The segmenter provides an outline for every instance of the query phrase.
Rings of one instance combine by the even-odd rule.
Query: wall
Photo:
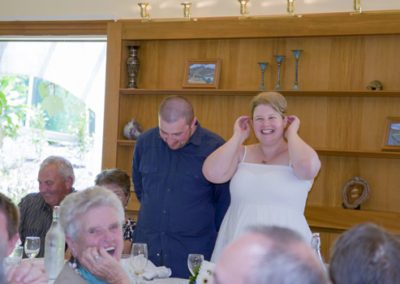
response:
[[[37,0],[33,1],[21,0],[1,0],[0,21],[10,21],[19,20],[23,21],[36,20],[100,20],[135,19],[139,18],[139,8],[136,3],[146,1],[134,0],[46,0]],[[239,16],[239,4],[237,0],[192,0],[193,5],[192,12],[192,17],[204,17],[235,16]],[[333,12],[351,12],[353,9],[353,0],[295,0],[295,10],[296,14],[320,13]],[[151,18],[182,18],[182,8],[180,3],[185,1],[173,0],[146,0],[151,6],[150,11]],[[286,15],[286,0],[250,0],[249,7],[249,11],[250,15]],[[400,10],[400,1],[396,0],[361,0],[363,11],[386,10]]]

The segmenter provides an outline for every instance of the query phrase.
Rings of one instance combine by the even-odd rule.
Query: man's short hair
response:
[[[400,241],[393,235],[387,232],[383,228],[371,223],[363,223],[353,227],[339,236],[332,248],[331,253],[329,269],[332,283],[336,284],[381,283],[400,283]]]
[[[161,102],[159,110],[159,117],[164,121],[171,123],[175,122],[184,117],[186,122],[189,126],[193,122],[194,116],[193,106],[188,99],[182,96],[176,96],[168,96]]]
[[[2,193],[0,193],[0,212],[3,213],[6,219],[7,223],[7,231],[9,240],[16,234],[18,233],[19,221],[19,211],[17,207],[10,198],[5,195]]]
[[[63,176],[65,180],[69,177],[73,178],[72,179],[72,184],[74,183],[75,179],[75,177],[72,165],[68,160],[63,157],[59,156],[50,156],[43,160],[40,166],[40,171],[41,171],[45,168],[50,165],[56,165],[61,176]]]
[[[258,234],[264,237],[267,243],[269,241],[268,248],[264,250],[264,254],[260,258],[258,263],[249,274],[249,278],[245,282],[249,284],[272,283],[289,284],[296,283],[319,284],[328,283],[328,278],[323,268],[316,260],[310,246],[309,255],[304,255],[295,248],[299,246],[305,248],[309,246],[300,235],[291,229],[275,226],[258,226],[250,228],[249,232]]]

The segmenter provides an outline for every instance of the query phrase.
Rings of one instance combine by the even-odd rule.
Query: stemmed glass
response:
[[[24,248],[25,254],[29,257],[27,258],[32,259],[34,258],[39,254],[40,248],[40,237],[34,236],[29,236],[25,238]]]
[[[295,79],[294,84],[292,88],[294,90],[299,90],[298,72],[298,67],[300,56],[302,52],[302,50],[292,50],[292,52],[295,58]]]
[[[275,86],[275,90],[280,90],[281,88],[280,78],[281,76],[281,65],[285,58],[285,56],[283,55],[275,55],[275,61],[277,64],[277,80]]]
[[[193,276],[198,272],[204,259],[204,256],[201,254],[189,254],[188,257],[187,262],[189,270]]]
[[[148,253],[147,244],[145,243],[133,243],[131,252],[132,258],[132,262],[135,274],[138,276],[138,283],[141,283],[142,278],[142,274],[144,273],[148,260]]]

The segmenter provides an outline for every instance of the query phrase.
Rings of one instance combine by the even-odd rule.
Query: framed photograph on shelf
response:
[[[207,60],[187,60],[185,67],[184,75],[183,88],[218,88],[219,81],[221,69],[221,59],[209,59]]]
[[[386,128],[384,140],[383,147],[382,149],[386,151],[400,151],[400,117],[388,117],[386,121]]]

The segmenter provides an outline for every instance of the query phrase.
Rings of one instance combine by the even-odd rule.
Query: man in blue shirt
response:
[[[187,257],[189,253],[196,253],[203,254],[206,260],[210,260],[219,227],[230,202],[229,187],[228,183],[218,185],[208,182],[202,174],[203,163],[207,156],[224,143],[222,138],[206,129],[202,128],[195,117],[191,103],[186,98],[179,96],[169,96],[161,103],[159,111],[159,126],[149,130],[139,136],[134,152],[132,177],[136,194],[141,204],[135,233],[134,242],[143,242],[148,244],[149,258],[156,266],[164,265],[171,268],[173,277],[188,278]]]

